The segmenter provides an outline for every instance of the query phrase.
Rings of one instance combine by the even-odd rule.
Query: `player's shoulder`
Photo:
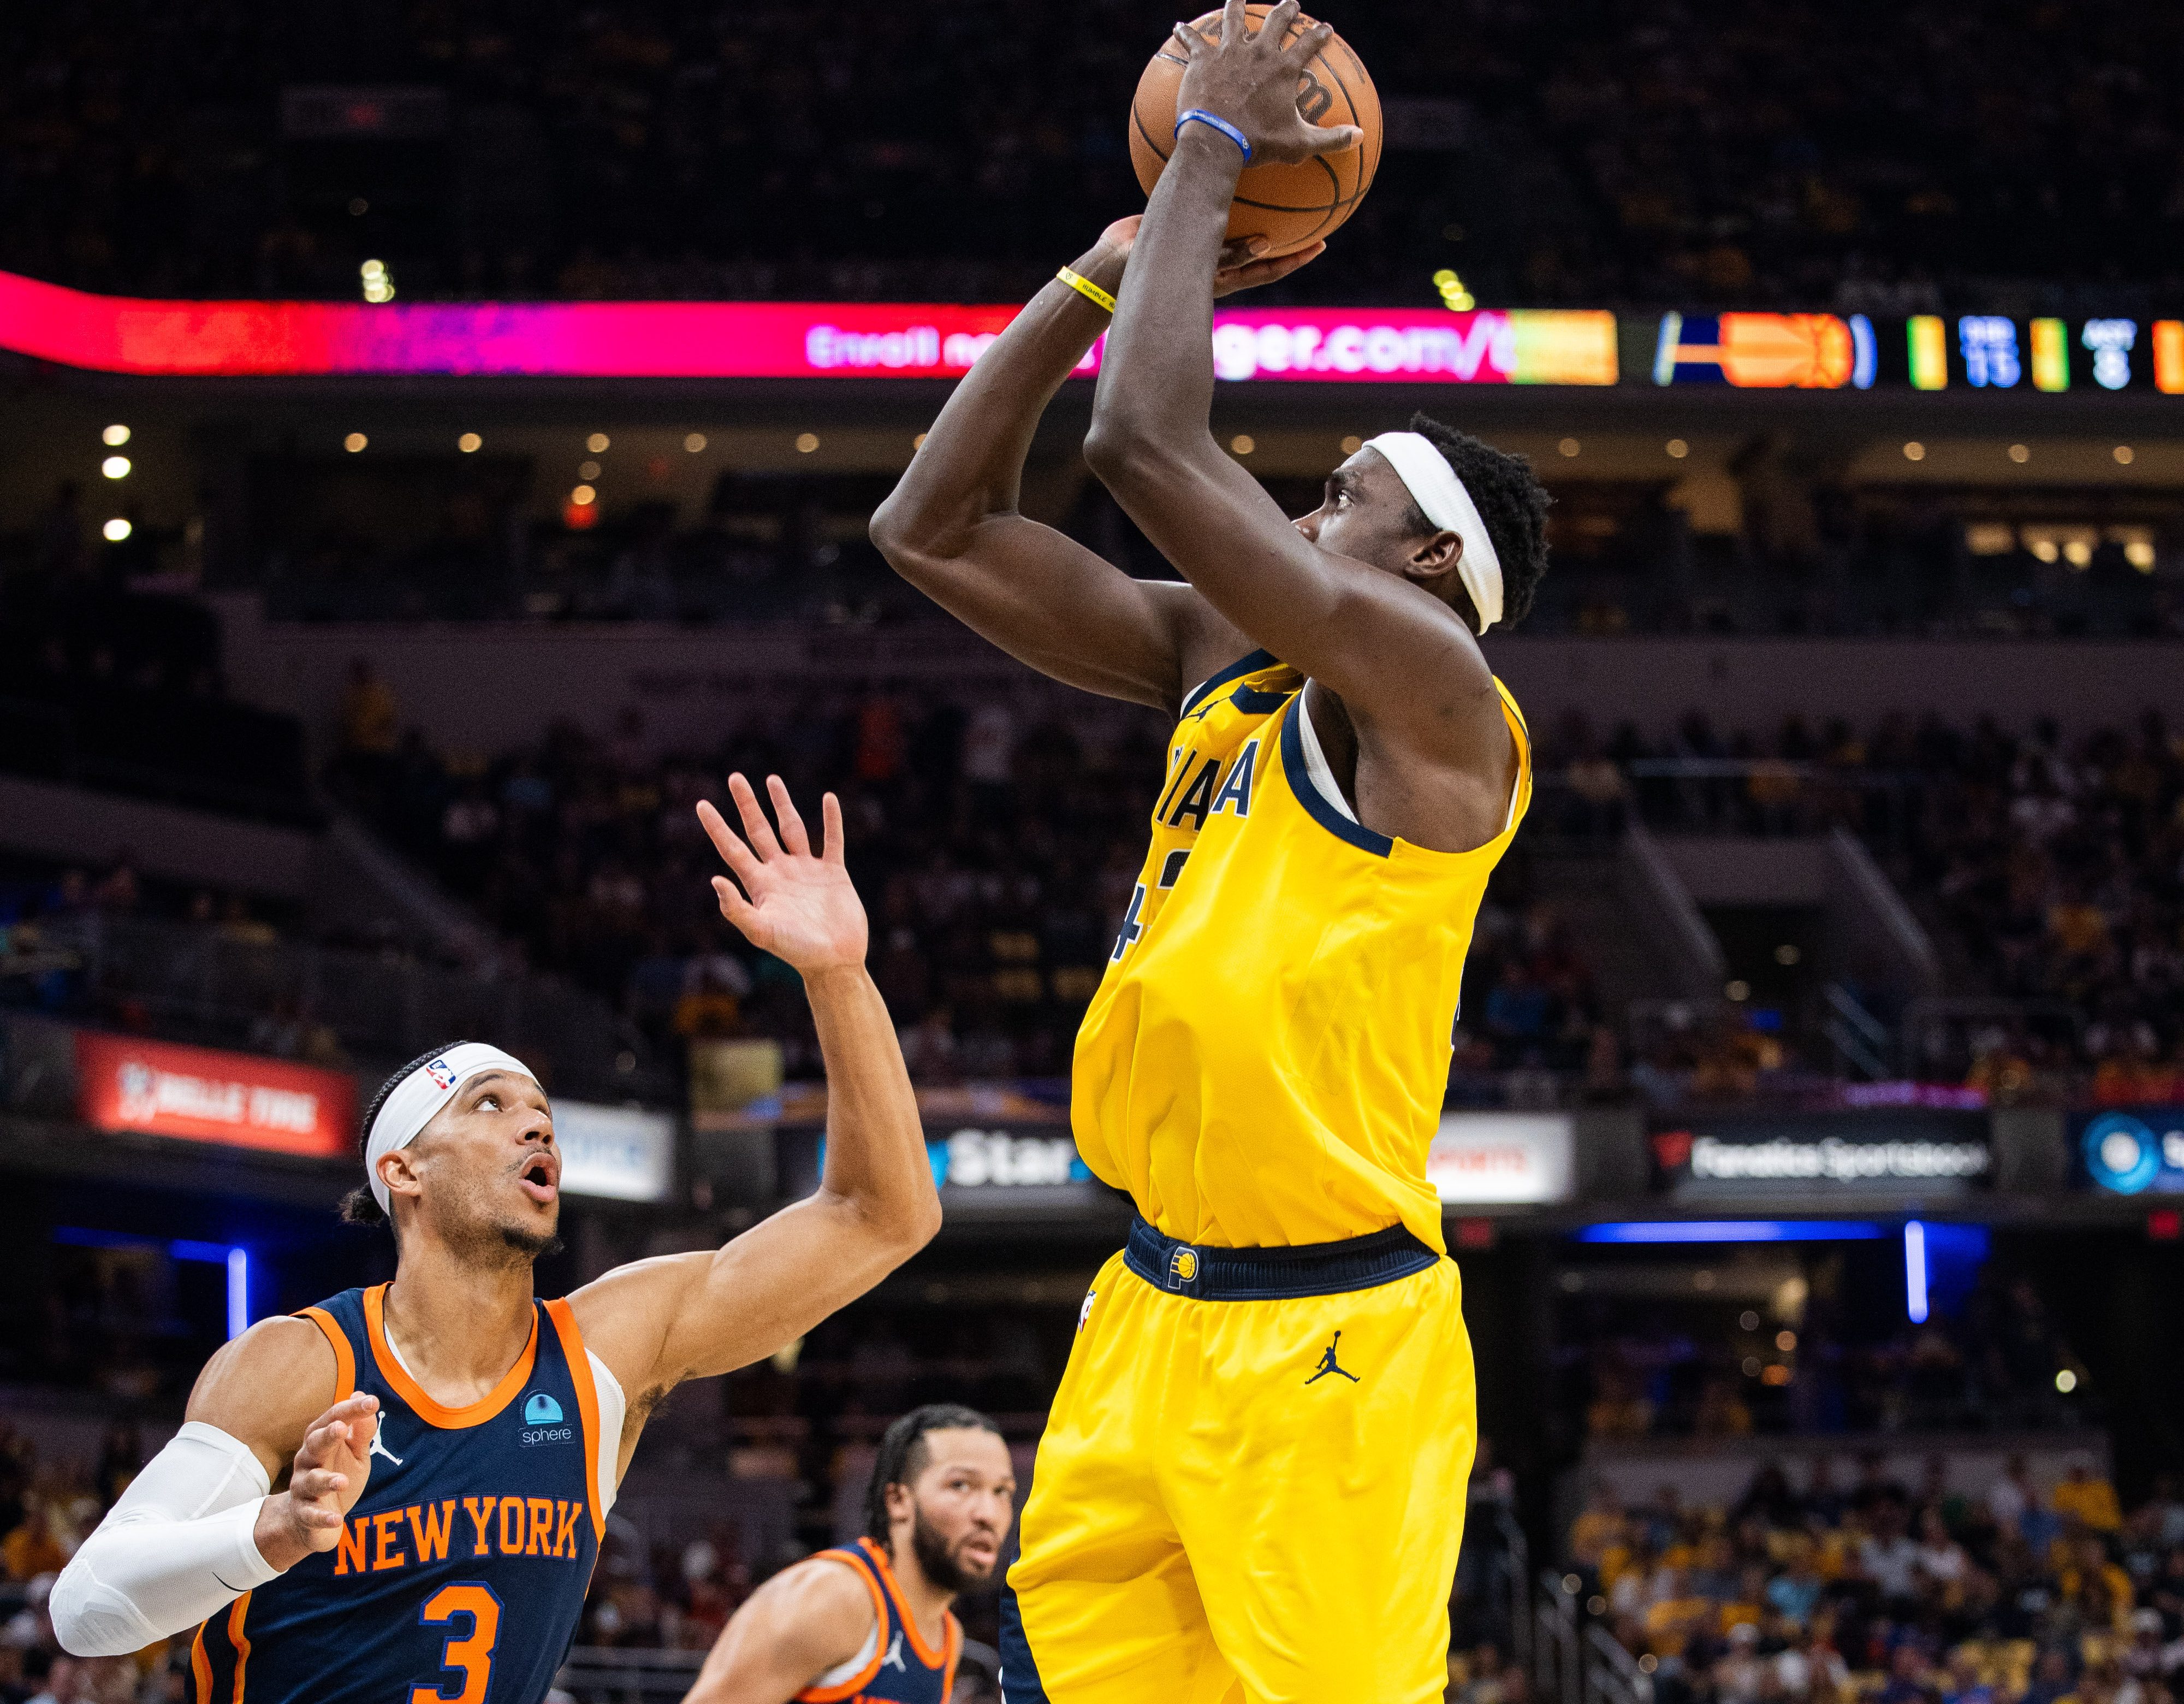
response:
[[[800,1656],[822,1668],[844,1662],[864,1646],[882,1614],[877,1579],[850,1551],[819,1551],[775,1575],[754,1595],[753,1607],[763,1599],[774,1623],[794,1643]]]
[[[265,1318],[226,1344],[209,1360],[192,1391],[186,1417],[211,1424],[247,1441],[280,1448],[292,1433],[297,1447],[309,1422],[348,1392],[337,1391],[339,1363],[330,1339],[314,1321],[292,1315]]]
[[[1194,707],[1216,690],[1245,677],[1284,665],[1218,612],[1195,589],[1184,586],[1191,602],[1178,610],[1182,629],[1177,651],[1182,670],[1172,709],[1182,713]]]
[[[846,1547],[817,1551],[775,1577],[815,1612],[838,1611],[862,1630],[870,1624],[877,1604],[878,1580],[869,1562],[852,1550]]]

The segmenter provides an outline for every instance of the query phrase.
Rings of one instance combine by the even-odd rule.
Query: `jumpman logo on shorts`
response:
[[[1305,1382],[1307,1386],[1330,1374],[1339,1375],[1354,1383],[1361,1382],[1358,1377],[1340,1366],[1337,1360],[1337,1348],[1342,1332],[1338,1329],[1328,1347],[1323,1352],[1317,1371]]]

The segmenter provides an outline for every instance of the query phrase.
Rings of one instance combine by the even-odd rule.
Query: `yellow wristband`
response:
[[[1098,306],[1111,314],[1115,310],[1117,304],[1115,296],[1065,265],[1057,270],[1056,277]]]

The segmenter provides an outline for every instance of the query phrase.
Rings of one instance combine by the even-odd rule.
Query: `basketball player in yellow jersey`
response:
[[[1295,6],[1278,6],[1257,37],[1232,3],[1217,45],[1189,42],[1176,149],[1141,223],[1123,221],[1039,295],[959,386],[872,531],[897,568],[989,638],[1061,680],[1178,713],[1142,872],[1078,1043],[1072,1113],[1084,1159],[1137,1204],[1128,1245],[1096,1277],[1039,1455],[1004,1615],[1004,1695],[1010,1703],[1426,1704],[1444,1687],[1446,1610],[1476,1433],[1471,1355],[1424,1158],[1443,1102],[1463,960],[1485,886],[1529,802],[1530,766],[1523,719],[1486,665],[1478,636],[1524,613],[1544,567],[1544,494],[1524,462],[1423,418],[1368,444],[1331,473],[1321,506],[1292,523],[1209,433],[1211,299],[1301,265],[1223,251],[1223,232],[1244,155],[1292,159],[1350,138],[1307,126],[1295,108],[1299,71],[1322,42],[1317,30],[1278,50]],[[1015,511],[1021,465],[1043,407],[1106,323],[1117,294],[1086,459],[1187,584],[1137,582]]]

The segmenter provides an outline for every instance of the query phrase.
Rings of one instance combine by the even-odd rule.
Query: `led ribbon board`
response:
[[[1018,312],[1017,306],[852,303],[612,302],[449,304],[152,300],[98,296],[0,272],[0,348],[43,360],[100,372],[164,376],[517,376],[680,378],[959,377]],[[1217,368],[1224,379],[1444,383],[1613,384],[1617,380],[1615,321],[1607,311],[1299,309],[1217,313],[1213,327]],[[1096,345],[1077,371],[1097,372]]]
[[[1739,388],[1866,388],[1875,383],[1877,349],[1871,324],[1862,314],[1845,318],[1823,314],[1730,313],[1691,318],[1672,311],[1661,320],[1653,376],[1657,384],[1724,383]]]

